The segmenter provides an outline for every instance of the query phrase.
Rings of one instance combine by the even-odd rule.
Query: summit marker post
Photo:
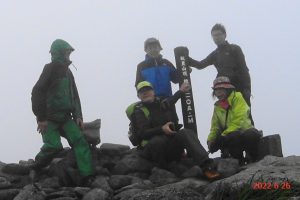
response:
[[[184,96],[181,99],[182,111],[184,124],[184,128],[190,129],[194,131],[197,135],[197,127],[196,120],[194,103],[193,98],[192,87],[189,92],[186,92]],[[192,85],[191,83],[190,72],[187,65],[188,53],[188,49],[185,47],[176,47],[174,50],[175,57],[176,63],[176,67],[179,73],[179,82],[180,86],[183,82],[186,82],[190,84],[191,87]]]

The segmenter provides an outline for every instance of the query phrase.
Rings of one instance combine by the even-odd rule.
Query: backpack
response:
[[[146,117],[147,118],[149,118],[150,114],[149,110],[144,106],[143,106],[142,102],[135,102],[128,106],[126,110],[126,114],[128,118],[130,121],[128,133],[128,137],[133,146],[137,146],[140,145],[141,141],[142,141],[137,134],[135,129],[134,124],[135,124],[133,120],[133,114],[136,109],[138,109],[142,110]]]

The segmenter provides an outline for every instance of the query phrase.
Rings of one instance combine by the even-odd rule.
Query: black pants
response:
[[[164,135],[156,136],[150,139],[149,143],[144,147],[143,151],[143,155],[149,159],[157,163],[158,166],[162,168],[167,168],[167,163],[174,161],[179,161],[185,148],[188,153],[193,159],[195,163],[201,167],[205,167],[203,166],[211,160],[208,158],[208,154],[201,144],[195,133],[191,130],[187,129],[184,129],[173,135],[167,136],[169,135]]]
[[[244,156],[243,155],[243,151],[244,151],[249,155],[250,161],[250,162],[254,162],[258,160],[258,146],[261,135],[256,128],[252,128],[243,132],[239,131],[237,131],[230,133],[222,138],[222,141],[220,145],[220,149],[223,150],[228,150],[229,154],[234,158],[238,159],[241,162],[245,160]]]

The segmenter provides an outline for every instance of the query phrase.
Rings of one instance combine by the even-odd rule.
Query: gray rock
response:
[[[111,175],[108,169],[100,166],[96,166],[95,169],[95,174],[105,176],[110,176]]]
[[[222,177],[228,177],[233,175],[239,172],[240,170],[239,161],[236,159],[228,158],[224,159],[220,158],[222,159],[217,159],[215,160],[217,165],[217,171],[221,173]]]
[[[152,170],[152,172],[149,178],[149,180],[153,183],[158,185],[162,185],[175,182],[179,180],[179,178],[174,174],[166,170],[155,167]]]
[[[130,148],[130,147],[126,145],[116,144],[107,143],[103,143],[100,147],[100,153],[101,153],[111,156],[117,156],[115,155],[121,156],[125,154],[123,153],[126,153]]]
[[[135,195],[138,193],[142,192],[144,190],[142,189],[130,189],[126,190],[122,192],[119,193],[113,197],[113,200],[126,200]]]
[[[42,191],[41,191],[32,185],[28,185],[23,188],[23,190],[12,200],[45,200],[46,194]]]
[[[259,155],[258,154],[259,159],[261,159],[265,157],[267,155],[271,155],[281,157],[283,156],[282,152],[281,139],[279,134],[274,134],[276,135],[269,135],[261,138],[260,140],[258,149]]]
[[[75,192],[77,196],[82,197],[90,191],[91,189],[87,187],[76,187],[74,188],[74,192]]]
[[[131,176],[127,175],[115,175],[111,176],[111,177],[108,182],[112,189],[113,188],[115,190],[119,189],[125,186],[129,185],[133,183],[137,183],[142,182],[142,180],[136,177]]]
[[[248,166],[246,166],[244,170],[239,173],[232,176],[212,183],[206,186],[203,192],[212,199],[221,198],[225,196],[231,196],[231,198],[235,198],[232,195],[237,194],[246,188],[250,188],[256,183],[266,183],[266,182],[282,184],[283,182],[287,181],[294,184],[300,184],[300,165],[298,164],[300,161],[300,156],[292,156],[285,158],[278,157],[272,156],[268,156],[264,158],[264,159],[257,163],[254,163]]]
[[[3,200],[13,200],[16,195],[19,195],[17,194],[21,191],[18,189],[1,189],[0,192],[0,199]]]
[[[50,199],[53,200],[78,200],[78,198],[66,197],[59,197],[61,198]]]
[[[109,193],[110,194],[114,193],[113,192],[113,191],[108,182],[106,177],[100,176],[98,176],[91,185],[91,188],[99,188]]]
[[[103,190],[98,188],[94,188],[96,189],[93,189],[84,196],[82,200],[108,200],[109,198],[109,194]]]
[[[39,182],[42,188],[59,188],[61,185],[60,186],[58,177],[49,177],[51,178],[47,178]]]
[[[11,164],[7,164],[2,168],[2,172],[9,174],[22,175],[28,175],[30,170],[29,167],[23,165],[12,163]]]
[[[196,178],[188,178],[181,180],[181,181],[169,184],[159,187],[160,189],[173,188],[177,189],[178,190],[183,190],[187,188],[189,188],[197,191],[201,191],[209,182],[205,180],[203,180]]]
[[[194,166],[182,174],[183,179],[184,178],[197,177],[201,177],[203,173],[202,172],[201,168],[200,167],[195,165],[196,166]]]
[[[93,145],[94,146],[98,145],[101,141],[100,134],[101,120],[99,119],[97,119],[91,122],[85,122],[84,125],[84,130],[82,132],[85,138],[88,143]]]
[[[180,189],[180,190],[173,188],[158,188],[151,190],[147,190],[136,194],[130,198],[128,199],[131,200],[143,200],[147,199],[160,200],[160,199],[167,200],[204,200],[204,196],[199,193],[189,188],[183,189],[185,190]]]
[[[63,190],[59,191],[56,191],[52,193],[47,195],[47,199],[62,198],[62,197],[77,198],[76,192],[73,190]],[[61,189],[63,189],[62,187]]]
[[[0,189],[3,189],[8,188],[12,185],[11,184],[6,178],[2,177],[0,177]]]
[[[113,174],[122,175],[124,175],[135,172],[142,172],[149,173],[151,170],[153,166],[153,163],[143,158],[142,158],[137,154],[131,154],[124,156],[115,166],[112,171]]]

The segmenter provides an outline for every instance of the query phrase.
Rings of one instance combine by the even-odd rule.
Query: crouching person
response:
[[[137,90],[138,96],[141,101],[135,104],[132,116],[132,127],[136,135],[138,143],[138,148],[140,148],[144,157],[156,163],[159,168],[167,168],[167,164],[172,161],[179,161],[185,148],[190,156],[191,155],[195,163],[201,167],[204,173],[203,174],[209,179],[215,179],[221,175],[213,169],[213,160],[208,158],[208,154],[202,146],[195,133],[191,130],[186,129],[180,130],[181,126],[175,121],[170,120],[175,118],[172,116],[175,115],[173,107],[181,96],[190,89],[189,84],[185,83],[182,84],[180,90],[173,95],[163,100],[155,96],[152,85],[145,80],[137,85]]]
[[[69,56],[74,50],[65,40],[58,39],[52,43],[50,51],[52,58],[52,63],[46,64],[39,79],[33,88],[32,93],[32,109],[37,119],[37,128],[43,139],[43,145],[40,151],[35,158],[35,162],[32,168],[36,170],[39,170],[48,165],[56,154],[63,149],[61,141],[61,133],[65,137],[72,148],[76,158],[78,168],[82,178],[82,184],[88,183],[89,180],[91,180],[93,172],[91,152],[90,151],[89,146],[80,130],[83,126],[82,114],[80,101],[74,78],[69,66],[71,63]]]
[[[246,163],[244,162],[253,162],[257,161],[258,155],[258,145],[261,135],[261,134],[252,124],[249,116],[250,112],[250,109],[245,100],[240,92],[235,91],[235,87],[231,83],[228,77],[221,76],[215,79],[213,85],[213,95],[219,99],[215,104],[213,116],[212,118],[210,134],[208,136],[207,142],[210,153],[213,153],[221,149],[221,157],[232,157],[238,159],[241,165]],[[246,160],[243,155],[244,150],[247,153],[249,160]]]

